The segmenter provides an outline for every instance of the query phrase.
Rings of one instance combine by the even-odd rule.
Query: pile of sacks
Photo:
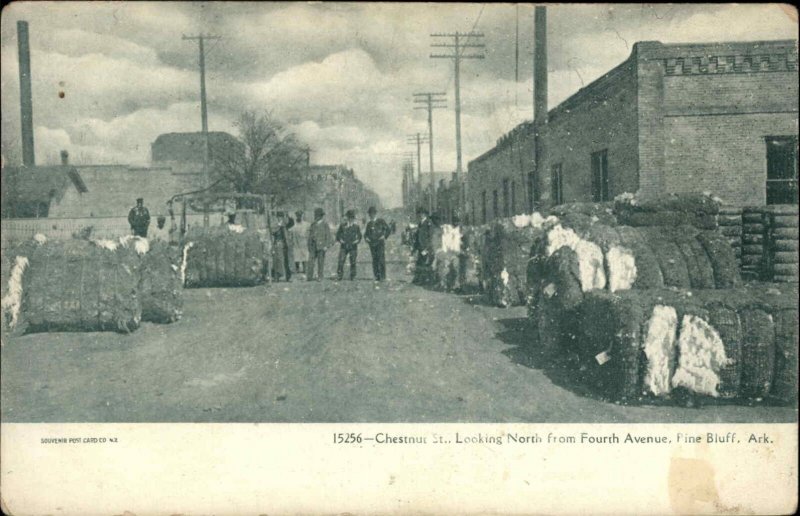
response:
[[[141,321],[168,323],[179,320],[182,313],[182,288],[180,282],[177,251],[162,242],[151,242],[143,238],[128,236],[115,240],[87,240],[49,241],[42,235],[36,235],[34,239],[4,252],[2,271],[2,318],[3,330],[18,333],[57,331],[113,331],[128,333],[138,328]]]

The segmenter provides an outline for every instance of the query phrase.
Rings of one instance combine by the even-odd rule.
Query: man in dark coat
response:
[[[128,216],[128,221],[134,235],[137,236],[146,238],[147,236],[150,220],[150,215],[148,209],[143,204],[143,198],[138,198],[136,201],[136,206],[131,209]]]
[[[327,223],[324,219],[324,212],[322,208],[315,208],[314,213],[314,221],[309,227],[307,236],[309,257],[307,278],[309,282],[315,278],[314,270],[316,265],[318,272],[316,278],[317,282],[321,280],[324,274],[324,264],[326,251],[333,243],[330,229]]]
[[[385,241],[391,232],[389,225],[381,218],[376,218],[377,209],[372,205],[368,210],[369,221],[367,222],[364,234],[364,239],[368,244],[371,252],[373,273],[376,281],[383,281],[386,277],[385,252]]]
[[[428,211],[421,207],[417,209],[418,224],[412,248],[417,254],[417,258],[414,279],[414,283],[424,283],[428,281],[430,276],[434,255],[432,247],[432,238],[434,226],[428,215]]]
[[[291,281],[293,260],[290,257],[291,252],[290,247],[291,242],[288,236],[288,230],[294,226],[294,221],[291,217],[287,217],[283,212],[277,212],[278,223],[277,229],[273,231],[274,251],[276,255],[274,258],[276,264],[275,269],[274,276],[277,281],[282,275],[287,282]]]
[[[350,280],[354,280],[356,276],[357,245],[362,240],[362,234],[360,228],[355,220],[355,213],[353,209],[346,212],[346,220],[339,225],[336,234],[336,240],[340,245],[340,250],[337,271],[337,280],[343,280],[344,264],[349,256],[350,266]]]

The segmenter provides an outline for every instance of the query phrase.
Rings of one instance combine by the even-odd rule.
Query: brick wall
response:
[[[480,157],[470,162],[468,166],[466,194],[467,202],[467,213],[473,223],[480,224],[484,222],[482,216],[482,193],[486,191],[486,223],[504,215],[506,211],[512,215],[527,212],[527,176],[534,168],[534,141],[531,123],[524,123],[502,138],[495,147]],[[504,179],[509,182],[508,207],[504,205]],[[498,199],[498,211],[493,210],[493,191],[497,191]]]
[[[639,130],[640,186],[642,194],[665,192],[711,191],[733,205],[753,204],[758,205],[766,203],[766,136],[798,135],[798,88],[796,43],[784,41],[728,43],[701,45],[665,45],[655,42],[637,43],[639,98]]]
[[[626,191],[634,191],[638,188],[637,99],[637,86],[635,60],[629,59],[551,111],[544,136],[544,150],[540,159],[541,200],[544,205],[551,205],[551,172],[553,165],[561,164],[564,202],[592,201],[592,178],[591,157],[592,153],[607,149],[609,176],[609,193],[611,197]]]

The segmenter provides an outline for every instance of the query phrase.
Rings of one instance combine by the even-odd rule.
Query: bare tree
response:
[[[213,170],[217,180],[230,185],[235,191],[243,193],[254,193],[272,195],[279,203],[286,199],[293,191],[305,186],[307,148],[268,111],[260,113],[247,111],[242,113],[235,124],[243,147],[238,146],[215,149],[213,160]]]

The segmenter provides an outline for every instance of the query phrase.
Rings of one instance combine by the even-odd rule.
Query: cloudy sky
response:
[[[429,58],[432,32],[483,31],[486,59],[464,61],[461,78],[463,154],[464,163],[486,151],[505,132],[532,116],[532,5],[499,4],[301,3],[35,3],[13,3],[2,11],[2,154],[9,163],[19,159],[19,98],[16,23],[21,18],[30,22],[35,134],[37,163],[57,162],[59,149],[69,149],[73,162],[149,164],[151,143],[160,133],[200,130],[197,43],[181,39],[182,34],[212,33],[223,37],[207,44],[207,81],[210,129],[235,132],[232,122],[242,110],[271,110],[312,148],[312,163],[346,163],[391,206],[399,203],[400,161],[413,148],[405,143],[408,134],[427,131],[425,111],[413,111],[412,93],[420,91],[447,91],[449,110],[435,111],[434,136],[436,171],[455,170],[455,136],[453,107],[453,63],[449,60]],[[549,100],[551,108],[628,57],[635,41],[700,42],[797,38],[797,14],[790,7],[775,5],[605,5],[556,5],[548,8]],[[519,28],[519,63],[515,58],[516,24]]]

